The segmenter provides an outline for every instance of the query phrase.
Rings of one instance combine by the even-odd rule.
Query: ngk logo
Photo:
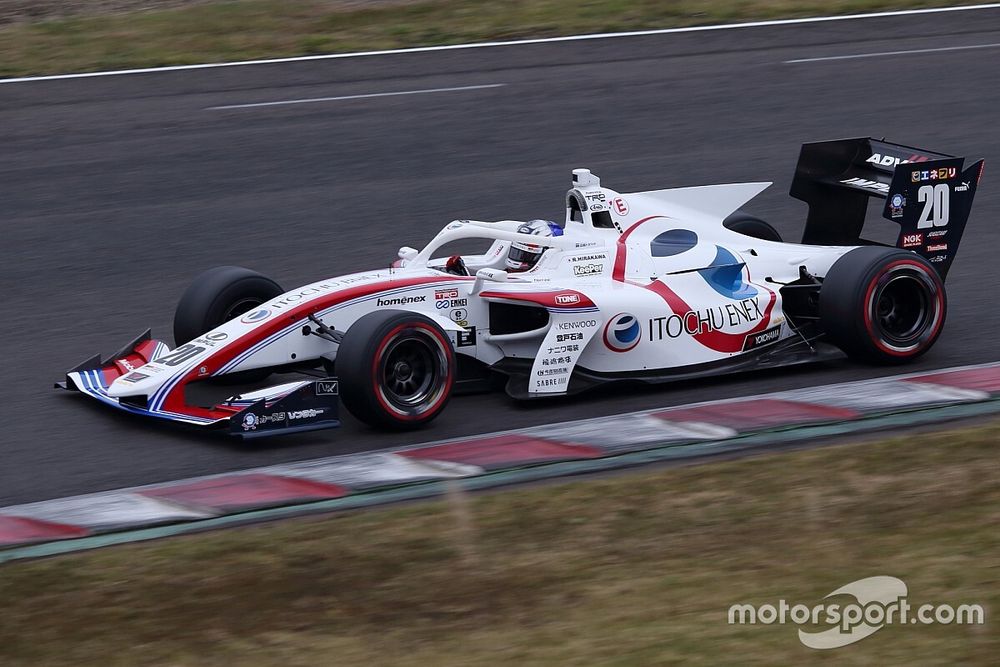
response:
[[[560,294],[555,296],[555,303],[561,305],[570,305],[575,304],[580,302],[580,297],[576,294]]]
[[[921,246],[923,243],[923,233],[916,233],[914,234],[904,235],[902,241],[902,247],[906,248],[917,247]]]

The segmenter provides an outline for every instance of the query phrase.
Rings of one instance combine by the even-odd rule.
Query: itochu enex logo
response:
[[[626,352],[632,349],[638,344],[641,333],[641,327],[635,316],[627,313],[620,313],[609,320],[604,330],[604,342],[609,349],[615,352]]]

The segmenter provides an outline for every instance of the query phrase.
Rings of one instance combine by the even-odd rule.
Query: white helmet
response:
[[[526,271],[534,267],[547,248],[544,246],[516,241],[511,246],[506,261],[507,269],[512,272],[519,272]],[[535,219],[522,224],[518,227],[517,232],[519,233],[545,237],[557,237],[563,235],[563,229],[553,221]]]

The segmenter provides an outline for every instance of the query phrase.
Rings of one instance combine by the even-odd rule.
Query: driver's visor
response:
[[[516,247],[512,247],[509,252],[508,257],[512,261],[517,262],[532,263],[536,261],[541,254],[543,250],[541,246],[532,246],[533,249],[527,249]]]

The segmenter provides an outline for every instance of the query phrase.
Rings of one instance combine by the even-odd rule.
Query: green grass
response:
[[[1000,652],[1000,633],[990,613],[1000,605],[1000,479],[996,473],[1000,424],[987,427],[673,469],[663,469],[468,497],[457,492],[449,500],[203,534],[0,567],[0,665],[358,665],[693,664],[994,664]],[[849,581],[876,575],[894,575],[908,583],[910,603],[980,603],[988,609],[985,626],[890,626],[855,645],[822,653],[798,643],[794,626],[728,626],[727,609],[733,603],[815,603]]]
[[[0,29],[0,76],[91,71],[110,69],[185,64],[479,41],[704,24],[759,19],[865,12],[885,9],[956,5],[960,2],[867,0],[593,0],[435,0],[364,9],[320,0],[238,0],[201,4],[169,10],[88,15],[64,19],[12,24]]]

